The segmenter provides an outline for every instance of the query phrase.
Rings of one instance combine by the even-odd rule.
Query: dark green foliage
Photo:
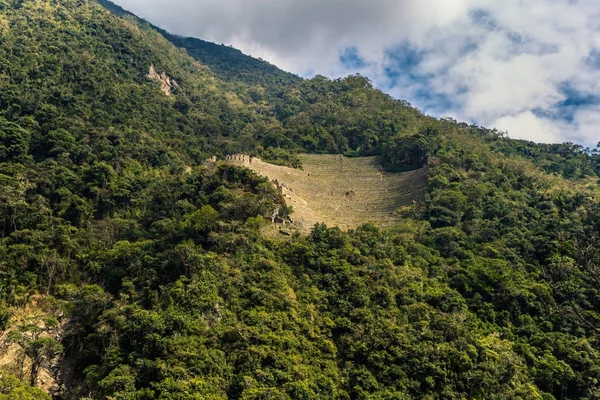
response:
[[[384,167],[391,171],[404,171],[421,168],[426,165],[428,159],[429,145],[424,135],[413,135],[411,136],[397,135],[384,144],[381,157],[381,162]]]
[[[494,144],[503,154],[520,156],[532,160],[547,172],[563,176],[567,178],[580,178],[597,173],[590,155],[590,150],[578,145],[571,143],[541,145],[520,140],[513,140],[501,139]]]
[[[209,67],[221,78],[228,81],[239,82],[251,86],[248,92],[254,101],[259,102],[264,95],[259,88],[264,87],[275,87],[282,86],[288,88],[301,82],[300,78],[292,74],[283,71],[267,62],[253,58],[230,46],[219,45],[194,38],[188,38],[180,37],[161,31],[172,43],[187,50],[189,54]]]
[[[4,117],[0,117],[0,162],[12,161],[12,162],[21,160],[28,152],[30,139],[30,133],[15,123],[7,121]]]

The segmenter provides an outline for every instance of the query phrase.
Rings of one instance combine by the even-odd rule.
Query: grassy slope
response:
[[[309,233],[316,223],[325,223],[331,226],[337,226],[344,230],[354,229],[368,222],[374,222],[379,226],[389,227],[399,221],[399,217],[393,213],[401,207],[407,207],[424,200],[427,184],[427,169],[423,168],[415,171],[391,173],[382,171],[375,157],[362,157],[350,158],[339,155],[315,155],[303,154],[299,156],[303,166],[302,170],[270,164],[255,159],[250,163],[243,160],[234,160],[230,163],[244,166],[284,186],[282,190],[288,204],[294,208],[293,218],[295,227],[304,233]]]

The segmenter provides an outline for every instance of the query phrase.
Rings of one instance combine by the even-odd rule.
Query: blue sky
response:
[[[251,55],[265,59],[285,69],[307,77],[319,73],[333,78],[358,73],[369,77],[375,85],[395,97],[407,100],[424,112],[440,117],[445,116],[507,131],[509,136],[543,142],[570,141],[594,147],[600,140],[600,19],[600,3],[593,0],[302,0],[116,0],[118,4],[172,32],[232,45]]]

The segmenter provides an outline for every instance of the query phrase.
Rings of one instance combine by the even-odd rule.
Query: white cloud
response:
[[[283,63],[285,68],[301,74],[308,70],[317,70],[322,73],[337,69],[339,48],[349,46],[358,46],[363,55],[369,58],[383,57],[383,49],[406,37],[425,37],[431,26],[443,26],[458,18],[464,17],[467,7],[467,0],[285,0],[116,0],[118,4],[159,25],[172,32],[201,38],[221,43],[236,44],[245,52],[255,51],[254,55],[265,58],[274,55]]]
[[[493,125],[502,131],[509,131],[509,137],[516,139],[525,139],[539,142],[550,143],[562,142],[560,135],[553,124],[543,119],[538,117],[528,110],[516,115],[510,115],[504,116],[493,122]]]
[[[339,61],[340,51],[354,46],[369,65],[361,72],[372,78],[375,83],[392,94],[437,115],[451,115],[459,119],[509,130],[509,135],[539,141],[578,141],[585,144],[596,144],[600,136],[595,134],[595,127],[600,120],[600,107],[585,104],[572,111],[570,120],[551,118],[550,115],[564,113],[560,103],[567,99],[563,89],[565,84],[582,95],[600,95],[600,71],[588,62],[591,55],[600,50],[600,4],[592,0],[298,0],[116,0],[120,5],[175,33],[231,44],[249,54],[266,59],[283,68],[299,74],[318,73],[334,77],[356,72],[346,69]],[[387,56],[387,50],[407,44],[421,55],[420,64],[414,69],[421,78],[407,75],[396,80],[393,88],[384,67],[396,68],[401,75],[403,66],[390,65],[393,59]],[[451,99],[450,104],[438,104],[422,97],[429,92],[433,98]]]
[[[596,146],[595,145],[600,144],[600,106],[594,106],[590,107],[584,107],[576,111],[574,117],[574,123],[570,125],[573,141],[577,143],[583,143]]]

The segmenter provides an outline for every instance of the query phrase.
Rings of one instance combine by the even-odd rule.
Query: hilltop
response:
[[[597,282],[600,265],[600,154],[572,144],[546,145],[508,139],[501,131],[424,115],[408,103],[380,92],[364,77],[302,79],[228,47],[169,34],[105,1],[79,0],[0,0],[0,381],[0,398],[49,399],[42,387],[60,399],[544,399],[597,399],[600,376],[600,293]],[[274,214],[286,221],[291,206],[306,215],[302,230],[287,236],[267,234]],[[263,160],[255,165],[206,162],[238,154]]]

